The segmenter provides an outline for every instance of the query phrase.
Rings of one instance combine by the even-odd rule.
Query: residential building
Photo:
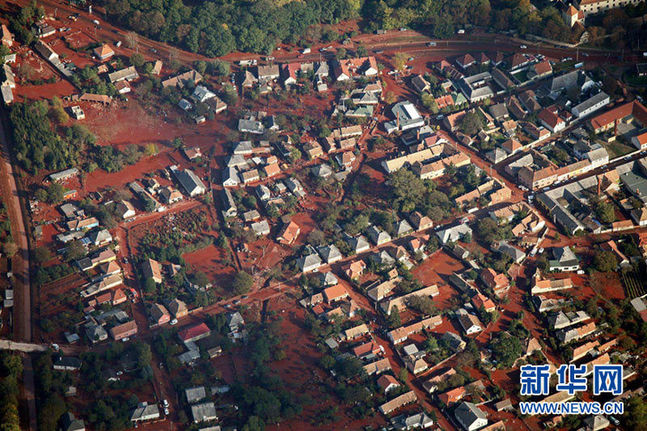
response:
[[[392,412],[408,404],[413,403],[417,401],[417,397],[413,391],[409,391],[377,407],[382,414],[387,415]]]
[[[215,404],[212,402],[204,402],[206,403],[197,404],[190,406],[192,416],[194,423],[206,422],[218,419],[216,412]]]
[[[473,403],[467,402],[463,402],[454,410],[454,415],[458,423],[467,431],[474,431],[484,427],[488,424],[487,415]]]
[[[109,332],[113,339],[117,341],[130,337],[134,335],[138,332],[137,324],[134,320],[130,320],[130,321],[117,325],[111,328]]]

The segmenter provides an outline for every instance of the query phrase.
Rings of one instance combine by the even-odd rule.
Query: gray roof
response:
[[[269,234],[270,230],[269,224],[268,224],[267,220],[261,220],[261,221],[253,223],[251,226],[252,230],[258,235],[265,235]]]
[[[233,148],[232,150],[233,154],[239,155],[250,154],[253,152],[253,146],[251,141],[241,141],[237,143],[236,143]]]
[[[575,110],[580,113],[602,102],[606,99],[609,100],[609,95],[603,92],[600,92],[593,96],[580,103],[572,108],[573,112]]]
[[[500,103],[495,105],[490,106],[489,111],[489,112],[496,120],[509,116],[508,110],[505,104],[504,103]]]
[[[342,255],[338,248],[333,244],[331,244],[326,246],[320,247],[317,250],[321,257],[329,264],[332,260],[338,259],[342,257]]]
[[[457,241],[461,239],[464,235],[468,234],[472,235],[472,229],[466,224],[462,224],[450,227],[437,231],[436,234],[442,243],[444,244],[450,241]]]
[[[238,129],[240,132],[244,132],[256,134],[263,134],[265,129],[262,123],[258,121],[254,120],[240,119],[238,123]]]
[[[217,419],[215,404],[212,401],[203,403],[191,406],[191,411],[193,419],[195,423],[208,421]]]
[[[352,247],[355,252],[362,251],[367,249],[370,248],[370,245],[364,236],[360,235],[359,236],[350,238],[348,241],[349,245]]]
[[[198,387],[193,387],[185,389],[185,394],[188,404],[192,404],[203,399],[207,396],[206,390],[204,386],[196,386]]]
[[[308,255],[300,257],[297,262],[298,262],[298,266],[301,271],[308,271],[316,268],[320,266],[322,262],[318,254],[313,253]]]
[[[189,195],[198,194],[206,192],[207,188],[200,178],[192,171],[188,169],[183,170],[185,171],[175,170],[173,171],[177,180]]]
[[[469,402],[461,402],[455,410],[454,414],[459,421],[463,424],[468,426],[474,422],[479,419],[487,419],[487,415],[474,404]]]
[[[142,403],[135,409],[131,415],[131,421],[143,421],[147,420],[156,419],[160,417],[159,410],[157,404],[152,404]]]

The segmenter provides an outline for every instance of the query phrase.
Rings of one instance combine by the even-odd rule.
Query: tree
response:
[[[204,272],[200,271],[194,273],[192,278],[194,283],[201,287],[203,287],[207,286],[210,282],[209,278],[207,276]]]
[[[252,287],[254,283],[254,279],[251,275],[244,271],[239,271],[234,277],[231,284],[231,288],[233,292],[237,295],[241,295],[249,292]]]
[[[473,112],[468,112],[462,117],[460,124],[460,130],[464,133],[469,136],[473,136],[477,134],[483,127],[482,121],[480,117],[477,113]]]
[[[625,430],[642,430],[647,429],[647,403],[641,397],[635,396],[634,397],[630,397],[628,401],[625,401],[625,414],[619,416]]]
[[[494,357],[497,361],[497,366],[500,368],[510,368],[513,364],[520,356],[523,351],[523,348],[521,342],[517,337],[504,333],[499,332],[490,345]]]
[[[34,261],[38,264],[41,264],[46,262],[50,260],[52,256],[51,255],[50,251],[45,247],[40,246],[34,249],[32,253]]]
[[[402,325],[401,320],[401,318],[398,307],[394,305],[391,309],[391,312],[387,318],[387,322],[389,327],[392,329],[398,328]]]
[[[358,45],[355,52],[356,57],[366,57],[368,53],[367,48],[362,45]]]
[[[593,262],[595,269],[601,272],[608,272],[613,271],[617,268],[618,262],[615,254],[610,251],[602,250],[597,250],[594,255]]]
[[[130,64],[138,69],[140,69],[143,65],[145,63],[145,59],[142,54],[138,53],[133,53],[130,58]]]
[[[404,71],[405,68],[409,57],[407,53],[401,52],[397,52],[394,57],[393,60],[394,66],[396,70],[400,71]]]
[[[407,305],[411,308],[417,311],[422,314],[427,315],[432,315],[437,311],[432,299],[428,296],[422,295],[416,295],[409,298]]]
[[[3,243],[2,248],[4,254],[9,257],[13,257],[17,252],[18,250],[18,246],[12,241],[10,240]]]
[[[75,240],[68,244],[65,250],[65,257],[68,261],[80,259],[86,255],[86,250],[83,244],[80,240]]]
[[[54,205],[60,203],[64,197],[65,189],[60,183],[52,182],[47,188],[47,203]]]

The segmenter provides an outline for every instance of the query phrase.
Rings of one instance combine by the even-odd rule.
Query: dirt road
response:
[[[13,237],[19,250],[14,257],[12,267],[13,271],[14,303],[13,313],[14,319],[14,339],[30,342],[32,338],[31,317],[31,290],[29,268],[29,244],[19,200],[19,193],[10,159],[9,147],[4,128],[4,122],[0,121],[1,160],[0,165],[0,191],[8,212]],[[29,413],[29,430],[36,430],[36,416],[35,389],[31,359],[30,355],[24,355],[23,396],[27,404]]]
[[[29,248],[27,234],[19,200],[19,195],[9,154],[9,148],[4,128],[4,124],[0,124],[0,141],[2,141],[0,173],[2,177],[0,184],[3,200],[7,208],[10,221],[13,239],[18,247],[18,251],[14,257],[12,266],[14,277],[13,282],[15,299],[14,306],[14,336],[16,340],[31,341],[32,334],[31,325],[31,299],[29,265]]]

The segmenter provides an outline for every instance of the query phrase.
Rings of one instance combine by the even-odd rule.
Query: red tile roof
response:
[[[190,327],[184,329],[179,331],[178,335],[182,341],[189,341],[195,338],[206,334],[210,332],[210,330],[205,323],[200,323],[200,324]]]

